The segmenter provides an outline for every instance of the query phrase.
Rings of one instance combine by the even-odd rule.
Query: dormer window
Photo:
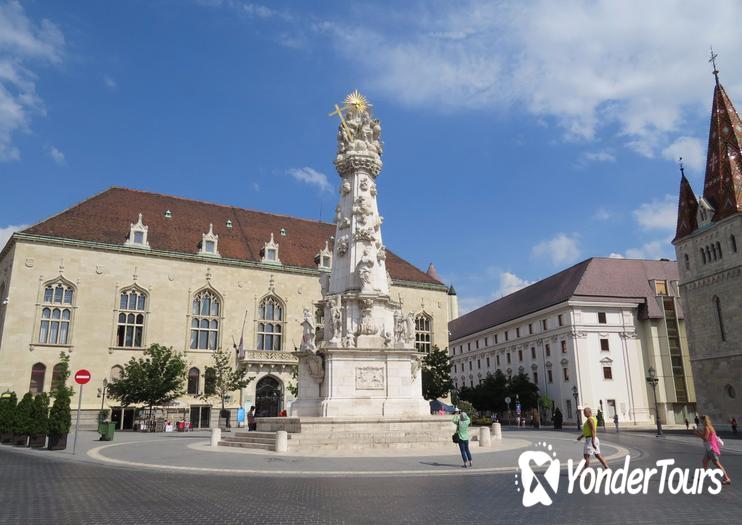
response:
[[[202,235],[202,240],[200,254],[202,255],[215,256],[219,257],[218,248],[218,235],[213,234],[213,224],[210,224],[208,233]]]
[[[128,238],[124,244],[127,246],[142,248],[150,248],[147,237],[148,237],[148,227],[143,224],[142,214],[140,213],[136,224],[130,224],[130,233]]]
[[[165,211],[164,216],[166,218],[172,218],[172,213],[169,209]]]
[[[227,220],[226,223],[226,227],[230,229],[233,227],[232,221],[231,220]]]
[[[330,270],[332,262],[332,255],[329,249],[328,241],[326,241],[324,249],[322,250],[316,255],[315,260],[320,270]]]
[[[279,253],[279,245],[275,242],[274,237],[272,232],[271,237],[269,242],[265,243],[263,253],[263,257],[262,262],[267,263],[276,264],[280,264]]]
[[[285,228],[281,228],[280,231],[280,235],[285,237],[287,234],[287,230]]]

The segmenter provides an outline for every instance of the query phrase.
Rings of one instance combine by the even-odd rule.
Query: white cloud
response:
[[[606,151],[598,151],[594,152],[585,152],[580,158],[585,162],[615,162],[616,158],[614,154]]]
[[[20,152],[13,143],[13,136],[16,132],[28,131],[32,115],[45,113],[44,103],[36,93],[36,83],[37,75],[28,66],[37,63],[57,64],[61,62],[64,38],[58,27],[44,18],[38,25],[27,17],[21,4],[15,0],[0,5],[0,161],[20,160]]]
[[[5,227],[0,227],[0,251],[4,248],[6,243],[15,232],[22,230],[29,227],[29,225],[10,225]]]
[[[593,219],[601,221],[607,221],[613,218],[615,215],[604,207],[599,207],[593,215]]]
[[[673,246],[668,239],[662,239],[649,242],[644,244],[638,248],[626,249],[626,257],[633,259],[656,259],[665,258],[673,260],[675,257]]]
[[[547,256],[555,266],[574,262],[581,256],[578,240],[576,235],[571,236],[561,233],[554,238],[541,242],[532,248],[532,255],[539,257]]]
[[[314,23],[315,31],[330,37],[338,52],[359,70],[364,85],[401,103],[430,110],[450,111],[464,109],[479,111],[510,109],[559,125],[567,139],[591,140],[605,135],[646,157],[655,156],[677,140],[689,116],[707,112],[713,81],[705,60],[710,41],[722,56],[733,57],[742,46],[742,34],[728,21],[742,19],[742,4],[734,0],[717,0],[711,10],[706,3],[671,0],[664,2],[589,0],[562,2],[538,0],[532,2],[471,0],[464,2],[417,3],[407,15],[398,13],[393,22],[383,16],[357,16],[354,21]],[[723,68],[723,78],[728,86],[742,86],[742,72],[732,67],[730,57],[729,67]],[[605,152],[594,160],[610,161],[611,154]]]
[[[533,281],[526,280],[510,272],[502,272],[500,276],[500,288],[497,290],[496,295],[501,297],[512,293],[533,284]]]
[[[618,259],[622,259],[625,258],[622,254],[615,252],[611,252],[608,256],[608,258]]]
[[[675,228],[677,219],[677,197],[670,195],[666,195],[662,200],[656,199],[649,203],[641,204],[638,209],[632,212],[637,223],[645,230],[670,230]]]
[[[259,183],[255,182],[252,182],[251,187],[252,185],[252,189],[256,192],[259,192],[261,188],[260,187]]]
[[[330,184],[326,175],[309,167],[304,167],[302,168],[293,168],[288,170],[287,173],[295,179],[304,183],[316,186],[322,191],[332,192],[334,187]]]
[[[106,74],[103,78],[103,82],[106,87],[110,90],[112,91],[116,91],[118,87],[117,82],[111,76],[107,75]]]
[[[705,166],[705,156],[706,150],[703,143],[700,139],[693,137],[683,136],[678,138],[671,144],[662,150],[662,157],[671,161],[677,162],[682,156],[684,165],[696,172],[701,172]]]
[[[54,161],[58,165],[65,165],[65,157],[64,153],[57,148],[52,145],[48,150],[49,155]]]

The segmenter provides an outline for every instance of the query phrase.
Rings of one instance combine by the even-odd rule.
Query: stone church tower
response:
[[[680,287],[686,319],[690,354],[698,401],[698,413],[711,416],[715,424],[723,427],[728,426],[730,417],[742,418],[739,398],[742,394],[742,136],[742,121],[718,78],[718,71],[714,70],[716,81],[712,107],[704,188],[700,199],[696,196],[684,174],[681,178],[676,235],[674,240],[680,275]]]

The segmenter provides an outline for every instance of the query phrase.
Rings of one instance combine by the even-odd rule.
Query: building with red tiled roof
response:
[[[333,258],[335,225],[321,222],[123,188],[113,187],[14,235],[0,254],[0,390],[48,392],[60,352],[70,355],[71,367],[90,369],[94,387],[119,375],[124,365],[153,343],[164,344],[184,353],[189,364],[188,392],[169,409],[171,417],[184,414],[198,427],[213,425],[217,417],[212,400],[200,400],[206,386],[205,371],[216,349],[235,351],[239,362],[247,366],[254,381],[229,403],[233,409],[240,403],[259,403],[267,414],[276,413],[292,401],[292,375],[296,362],[293,351],[301,340],[304,309],[320,314],[313,305],[321,298],[320,275],[330,270]],[[387,249],[386,264],[392,285],[391,295],[419,319],[425,333],[416,334],[426,344],[448,346],[447,324],[450,319],[448,287]],[[120,427],[132,428],[136,412],[106,399]],[[101,405],[95,388],[85,389],[82,404],[92,423]]]
[[[645,379],[651,367],[662,380],[658,396],[661,420],[676,423],[695,413],[694,385],[685,336],[685,317],[679,301],[677,264],[672,261],[633,260],[606,258],[591,258],[459,317],[449,322],[450,354],[452,361],[452,377],[458,389],[475,387],[491,374],[501,373],[512,378],[521,373],[538,386],[540,393],[550,396],[567,420],[576,420],[578,405],[602,410],[607,420],[617,415],[622,422],[649,423],[655,419],[654,400]],[[493,411],[506,407],[492,407]]]
[[[742,279],[742,166],[742,121],[721,83],[715,67],[715,81],[710,120],[706,169],[702,194],[697,197],[687,178],[681,174],[676,235],[673,241],[680,267],[680,290],[688,320],[688,337],[694,376],[697,381],[698,400],[701,413],[711,416],[715,425],[728,428],[731,417],[739,417],[739,401],[737,396],[742,390]]]

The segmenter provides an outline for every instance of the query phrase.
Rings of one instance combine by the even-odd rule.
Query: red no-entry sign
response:
[[[75,382],[79,384],[83,385],[89,382],[91,378],[91,375],[89,371],[85,369],[81,369],[75,373],[74,378]]]

